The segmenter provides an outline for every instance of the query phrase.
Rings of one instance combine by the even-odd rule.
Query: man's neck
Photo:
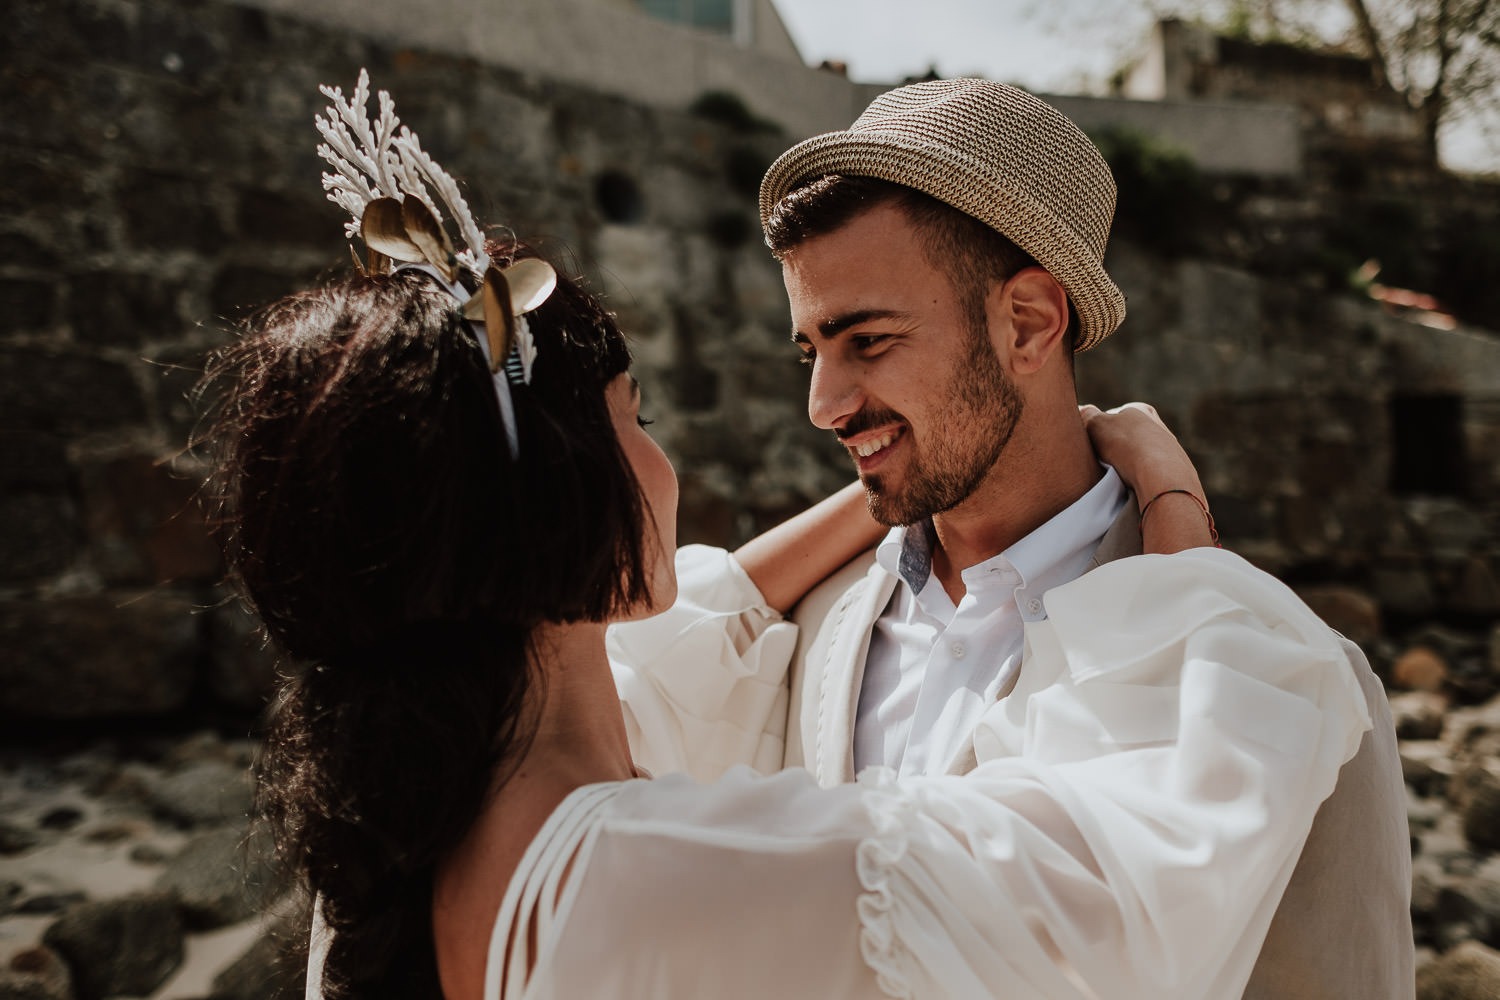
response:
[[[932,517],[937,540],[934,546],[932,572],[956,605],[967,591],[961,576],[963,570],[998,555],[1072,505],[1099,481],[1103,473],[1080,422],[1066,422],[1050,434],[1025,434],[1020,426],[992,471],[969,497],[952,509]]]

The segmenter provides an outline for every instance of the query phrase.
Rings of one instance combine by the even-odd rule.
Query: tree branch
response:
[[[1345,0],[1347,6],[1356,23],[1356,29],[1367,50],[1371,63],[1373,76],[1377,86],[1387,88],[1391,86],[1390,75],[1382,41],[1363,0]]]

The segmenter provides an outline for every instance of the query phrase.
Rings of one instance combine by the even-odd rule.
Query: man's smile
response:
[[[905,426],[895,425],[848,438],[840,441],[849,451],[861,473],[869,471],[885,459],[893,445],[905,435]]]

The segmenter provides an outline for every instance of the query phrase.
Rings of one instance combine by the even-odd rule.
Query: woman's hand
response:
[[[1087,404],[1079,408],[1092,444],[1100,460],[1112,466],[1136,495],[1141,512],[1143,545],[1146,552],[1169,553],[1188,548],[1218,544],[1218,539],[1198,472],[1174,435],[1165,427],[1153,407],[1144,403],[1129,403],[1106,412]]]

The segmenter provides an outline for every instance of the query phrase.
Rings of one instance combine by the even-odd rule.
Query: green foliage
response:
[[[1127,127],[1110,127],[1091,136],[1113,171],[1118,192],[1114,231],[1122,237],[1165,255],[1174,256],[1194,251],[1201,245],[1198,235],[1207,218],[1210,201],[1207,185],[1189,154],[1149,133]]]
[[[775,123],[755,115],[738,95],[727,91],[714,90],[705,92],[696,98],[688,107],[689,113],[701,118],[719,123],[743,134],[779,133],[783,130]]]

